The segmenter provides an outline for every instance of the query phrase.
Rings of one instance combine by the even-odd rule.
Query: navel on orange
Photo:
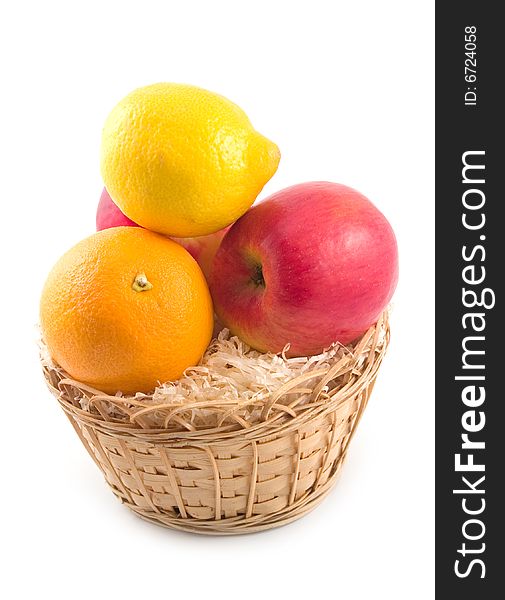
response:
[[[213,327],[212,303],[205,279],[197,263],[185,249],[168,238],[140,228],[118,227],[99,232],[83,240],[66,253],[54,266],[43,289],[40,308],[40,318],[43,337],[54,360],[73,378],[107,393],[149,391],[158,383],[179,378],[186,368],[198,362],[210,341]]]

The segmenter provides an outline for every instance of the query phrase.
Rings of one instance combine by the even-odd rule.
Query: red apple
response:
[[[173,237],[172,239],[184,247],[196,260],[208,281],[212,265],[214,258],[223,238],[230,227],[227,227],[217,232],[204,236],[193,238],[177,238]]]
[[[396,240],[391,226],[382,214],[365,196],[347,186],[326,182],[312,182],[293,186],[276,193],[252,208],[232,226],[216,254],[210,279],[210,286],[216,313],[223,324],[252,347],[262,351],[280,352],[289,343],[289,356],[315,355],[336,341],[347,344],[359,337],[376,321],[392,297],[398,278],[398,257]]]
[[[96,227],[97,231],[113,227],[124,226],[133,226],[138,227],[137,224],[126,216],[113,201],[105,187],[101,194],[96,213]]]
[[[227,227],[212,234],[195,238],[171,238],[181,245],[193,256],[200,266],[206,278],[208,277],[213,259],[220,244],[229,227]],[[138,227],[140,226],[127,217],[114,202],[104,187],[101,195],[97,209],[96,218],[96,223],[97,231],[113,227],[122,226],[133,226]]]

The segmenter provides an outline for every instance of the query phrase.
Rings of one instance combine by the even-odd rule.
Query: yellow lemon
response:
[[[252,204],[263,187],[276,171],[280,157],[277,146],[254,129],[245,113],[229,100],[215,93],[190,85],[170,83],[160,83],[138,89],[129,94],[113,109],[104,126],[101,149],[101,171],[107,190],[115,202],[128,217],[145,228],[175,237],[190,237],[206,235],[218,231],[238,219]]]

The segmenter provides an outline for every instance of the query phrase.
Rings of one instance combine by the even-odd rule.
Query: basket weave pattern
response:
[[[268,399],[257,422],[246,422],[239,418],[224,420],[219,427],[195,428],[182,412],[171,408],[169,428],[157,429],[142,427],[138,406],[132,419],[132,405],[121,399],[125,407],[125,418],[112,417],[104,407],[108,402],[117,407],[118,398],[105,395],[69,378],[62,370],[49,364],[43,364],[47,384],[59,402],[87,450],[104,475],[114,494],[133,511],[143,518],[168,527],[201,533],[234,534],[266,529],[287,523],[303,515],[317,505],[335,483],[350,441],[370,396],[378,370],[389,341],[389,326],[385,315],[358,342],[323,373],[310,373],[312,385],[308,390],[306,381],[290,381]],[[82,397],[90,399],[88,411],[82,408]],[[139,411],[144,413],[151,408],[147,405]],[[216,411],[224,408],[215,403]],[[227,415],[234,415],[227,406]]]

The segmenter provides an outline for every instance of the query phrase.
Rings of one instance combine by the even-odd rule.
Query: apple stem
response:
[[[265,287],[265,282],[264,278],[261,264],[257,264],[256,266],[255,264],[255,271],[251,278],[256,287]]]
[[[146,291],[153,288],[153,286],[148,280],[145,273],[141,272],[136,275],[132,285],[132,289],[137,292]]]

